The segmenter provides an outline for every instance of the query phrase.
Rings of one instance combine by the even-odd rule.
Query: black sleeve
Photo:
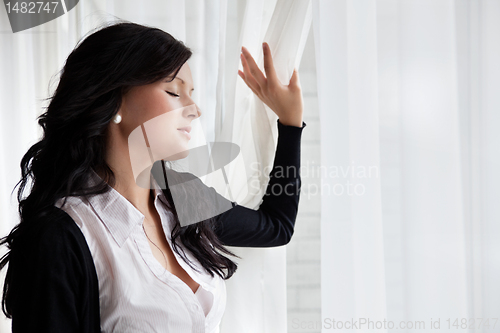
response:
[[[217,216],[217,224],[215,230],[218,237],[224,245],[243,247],[271,247],[285,245],[290,241],[293,234],[299,201],[301,184],[300,171],[300,146],[302,131],[306,124],[302,122],[302,127],[282,125],[278,119],[278,139],[274,162],[266,192],[262,202],[257,210],[238,205],[233,202],[234,207]]]
[[[83,254],[81,241],[69,227],[78,228],[71,219],[61,220],[57,219],[50,222],[40,222],[36,232],[30,232],[31,236],[24,238],[22,244],[12,251],[9,267],[11,277],[12,309],[12,333],[41,332],[53,333],[90,332],[93,325],[93,332],[99,327],[98,323],[91,324],[88,319],[89,299],[89,295],[95,295],[95,291],[85,289],[89,284],[86,278],[89,274],[85,268],[89,261]],[[74,226],[67,225],[72,222]],[[81,314],[86,311],[86,315]]]

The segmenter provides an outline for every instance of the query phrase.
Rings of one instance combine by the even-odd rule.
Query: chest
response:
[[[150,243],[145,235],[141,226],[137,226],[128,239],[120,248],[115,247],[112,240],[98,244],[93,243],[93,253],[99,282],[100,306],[102,327],[105,332],[200,332],[204,333],[218,321],[222,314],[219,292],[224,291],[219,288],[218,281],[207,284],[214,297],[208,311],[213,312],[209,319],[192,289],[202,287],[188,275],[191,274],[201,284],[204,280],[191,272],[187,273],[176,259],[172,250],[168,251],[167,243],[162,243],[151,234],[150,238],[162,248],[171,257],[165,268],[161,262],[166,263],[162,254],[153,250],[155,246]]]
[[[141,224],[137,223],[133,228],[120,228],[120,220],[128,218],[133,215],[133,211],[115,211],[112,216],[115,220],[115,225],[106,225],[107,221],[99,218],[92,207],[83,204],[75,198],[65,207],[67,212],[79,227],[84,236],[93,259],[99,287],[99,306],[102,332],[192,332],[203,333],[216,331],[224,312],[226,301],[226,290],[224,280],[217,275],[213,277],[206,273],[189,251],[183,247],[189,261],[202,272],[192,269],[172,249],[164,236],[169,236],[171,221],[168,212],[160,212],[165,229],[163,233],[153,232],[147,234],[159,246],[159,250],[148,241]],[[197,296],[206,296],[207,303],[200,302]]]
[[[157,225],[145,225],[144,230],[152,253],[155,258],[163,267],[182,281],[196,294],[199,285],[184,269],[179,263],[175,255],[171,246],[167,240],[163,230]]]

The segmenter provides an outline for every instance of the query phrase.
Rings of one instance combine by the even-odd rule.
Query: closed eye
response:
[[[167,93],[175,97],[180,97],[180,96],[170,92],[166,91]]]

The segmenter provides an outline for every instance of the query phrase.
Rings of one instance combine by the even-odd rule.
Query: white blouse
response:
[[[87,202],[83,197],[68,197],[65,206],[61,207],[63,199],[59,199],[55,205],[70,215],[80,228],[86,240],[92,255],[98,277],[101,325],[102,332],[128,332],[211,333],[219,332],[220,323],[226,306],[226,290],[225,281],[215,273],[213,279],[204,269],[192,253],[180,244],[188,258],[201,272],[194,271],[174,250],[173,252],[182,268],[200,285],[196,293],[182,280],[164,268],[153,255],[142,226],[144,215],[111,186],[111,191],[104,194],[91,196]],[[167,200],[160,187],[153,178],[155,189],[155,206],[161,218],[161,222],[168,242],[172,248],[170,235],[174,224],[173,216],[166,206]],[[89,180],[89,186],[101,178],[94,171]]]

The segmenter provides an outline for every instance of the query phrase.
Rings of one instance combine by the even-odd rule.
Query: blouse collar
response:
[[[105,193],[97,195],[92,195],[88,197],[88,201],[95,212],[107,228],[116,242],[121,247],[130,235],[134,227],[143,223],[144,215],[131,203],[121,194],[108,184],[110,190]],[[162,190],[154,177],[151,177],[155,193],[155,204],[159,197],[164,204],[167,200]],[[103,179],[92,169],[91,174],[89,178],[88,185],[93,186]]]

